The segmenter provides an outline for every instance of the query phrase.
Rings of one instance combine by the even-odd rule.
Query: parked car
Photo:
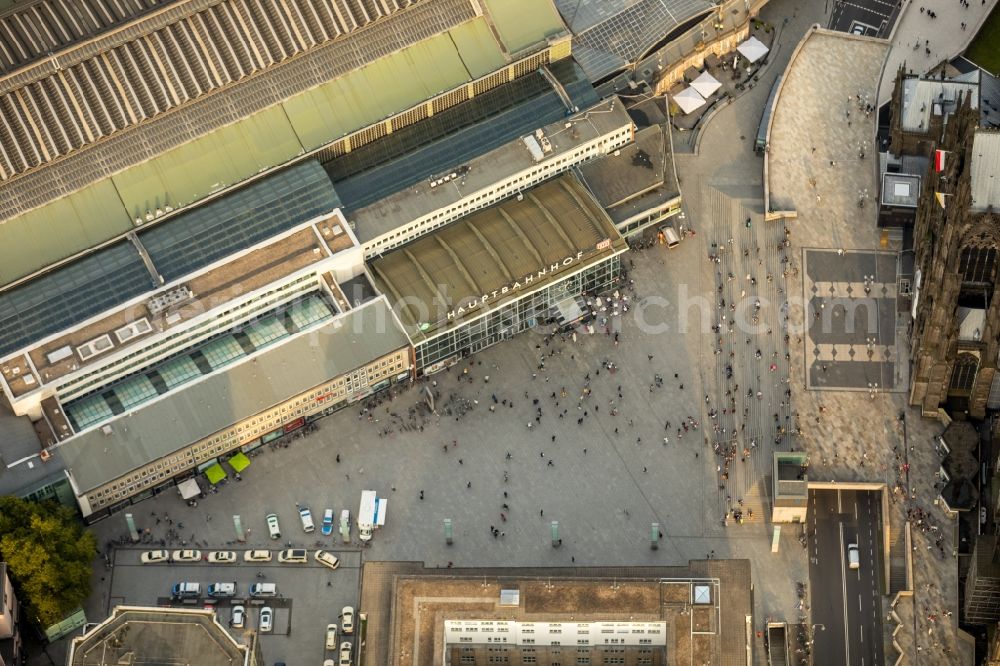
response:
[[[308,558],[306,549],[286,549],[278,553],[278,563],[306,563]]]
[[[270,538],[275,540],[280,539],[281,535],[277,515],[272,513],[266,516],[266,522]]]
[[[200,583],[194,582],[178,582],[172,586],[172,596],[177,599],[188,598],[195,598],[200,596]]]
[[[346,641],[341,643],[339,661],[339,666],[351,666],[352,644]]]
[[[332,659],[325,659],[323,662],[323,666],[337,666],[336,662]]]
[[[332,534],[334,523],[334,513],[333,509],[326,509],[324,512],[321,528],[321,533],[325,536],[329,536]]]
[[[232,597],[236,595],[237,586],[235,582],[230,583],[213,583],[208,585],[207,592],[210,597],[220,598],[223,597]]]
[[[201,551],[197,550],[175,550],[172,555],[174,562],[187,562],[200,561],[202,558]]]
[[[214,551],[208,554],[208,562],[213,563],[235,563],[237,559],[235,551]]]
[[[270,562],[272,558],[272,553],[268,550],[246,550],[244,556],[244,562]]]
[[[141,554],[141,561],[143,564],[168,562],[169,554],[167,550],[155,550],[153,551],[147,551]]]
[[[341,629],[344,634],[354,634],[354,609],[350,606],[346,606],[342,608],[341,621]]]
[[[315,529],[314,524],[310,508],[305,507],[299,508],[299,514],[303,529],[307,533],[312,533]]]
[[[331,623],[327,625],[326,636],[326,650],[333,651],[337,649],[337,642],[338,632],[336,624]]]
[[[339,559],[330,552],[322,550],[317,550],[314,555],[315,561],[331,569],[337,569],[339,565]]]
[[[246,618],[245,607],[242,605],[236,605],[232,607],[232,618],[230,624],[233,628],[243,628],[245,623]]]
[[[259,628],[260,632],[270,632],[273,627],[273,612],[272,608],[264,606],[266,607],[261,608],[259,622]]]
[[[249,589],[250,596],[255,597],[277,597],[277,586],[273,583],[257,583],[251,585]]]

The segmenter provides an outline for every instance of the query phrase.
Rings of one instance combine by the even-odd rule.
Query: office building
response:
[[[753,603],[749,561],[743,560],[691,561],[687,567],[680,567],[480,569],[428,568],[409,562],[366,562],[362,577],[361,608],[366,610],[365,662],[397,666],[434,663],[483,665],[501,663],[516,666],[539,664],[563,664],[651,666],[678,663],[746,664],[753,660],[748,650],[748,627],[753,627]]]

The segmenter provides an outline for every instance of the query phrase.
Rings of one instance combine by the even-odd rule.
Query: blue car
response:
[[[329,536],[332,534],[334,522],[334,513],[332,509],[326,509],[324,512],[321,529],[321,533],[325,536]]]

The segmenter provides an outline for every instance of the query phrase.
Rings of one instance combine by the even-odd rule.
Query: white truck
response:
[[[384,525],[387,506],[387,499],[377,497],[376,491],[370,490],[362,491],[359,509],[357,516],[357,521],[359,532],[359,538],[363,541],[371,540],[374,530]]]

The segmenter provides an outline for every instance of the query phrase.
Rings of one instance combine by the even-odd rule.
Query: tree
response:
[[[90,595],[92,565],[96,552],[96,542],[93,534],[84,530],[74,511],[53,501],[38,503],[11,496],[0,496],[0,560],[6,561],[11,576],[17,585],[19,597],[27,610],[27,616],[44,628],[59,621],[76,608]]]

